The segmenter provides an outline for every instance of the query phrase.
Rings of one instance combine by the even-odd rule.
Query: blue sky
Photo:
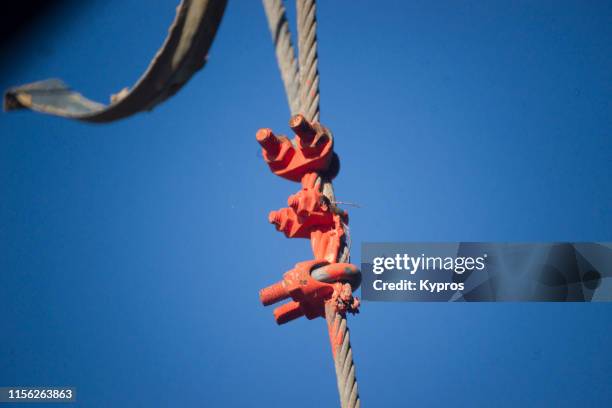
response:
[[[298,321],[276,328],[270,310],[259,305],[257,292],[311,254],[307,240],[288,240],[267,223],[268,211],[282,207],[299,185],[272,176],[259,155],[254,133],[262,126],[286,134],[289,114],[261,3],[257,1],[230,1],[207,66],[176,96],[151,112],[108,125],[89,125],[26,112],[0,114],[0,346],[0,385],[75,385],[80,407],[138,406],[333,406],[338,399],[324,320]],[[612,5],[608,2],[337,2],[320,2],[318,9],[322,122],[333,130],[342,167],[335,183],[338,200],[358,203],[361,208],[350,208],[353,262],[359,263],[361,241],[611,241],[612,222],[612,52]],[[363,404],[373,407],[516,406],[609,406],[612,392],[609,386],[612,306],[605,304],[428,304],[365,302],[360,315],[349,320]],[[56,76],[100,102],[136,80],[160,45],[174,15],[175,1],[93,2],[63,14],[29,36],[13,60],[2,62],[1,88]]]

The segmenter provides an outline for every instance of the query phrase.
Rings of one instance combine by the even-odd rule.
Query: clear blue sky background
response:
[[[277,328],[269,309],[259,305],[257,290],[277,280],[292,265],[311,256],[307,240],[287,240],[267,223],[267,211],[282,207],[297,185],[272,176],[259,155],[254,132],[263,126],[287,133],[288,110],[260,1],[231,1],[206,66],[180,93],[154,111],[109,125],[89,125],[26,112],[0,115],[0,385],[76,385],[79,406],[90,408],[125,407],[336,406],[337,392],[324,320],[299,321]],[[327,1],[319,3],[319,23],[322,121],[334,131],[343,168],[336,182],[338,200],[360,203],[361,208],[350,208],[354,263],[358,263],[362,241],[610,241],[612,228],[612,6],[610,2],[535,2]],[[362,400],[366,407],[520,407],[611,406],[612,304],[422,304],[369,302],[350,323]],[[2,61],[1,87],[57,76],[98,101],[135,81],[160,45],[173,18],[176,1],[93,1],[92,5],[65,12],[31,37],[14,59]]]

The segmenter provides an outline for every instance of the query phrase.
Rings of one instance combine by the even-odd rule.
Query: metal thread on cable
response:
[[[334,359],[334,363],[337,376],[337,385],[342,408],[355,408],[360,407],[360,402],[357,382],[355,375],[355,366],[353,362],[350,341],[349,331],[347,325],[346,315],[339,313],[333,304],[327,303],[325,309],[326,318]]]
[[[300,98],[303,115],[310,121],[319,121],[320,112],[319,109],[319,79],[318,64],[317,41],[316,31],[317,27],[316,14],[316,2],[313,0],[296,0],[297,16],[299,61],[300,94]]]
[[[284,86],[292,117],[300,111],[300,104],[298,72],[298,67],[293,46],[291,41],[291,37],[285,9],[282,0],[263,0],[263,4],[272,38],[274,43],[276,56]]]

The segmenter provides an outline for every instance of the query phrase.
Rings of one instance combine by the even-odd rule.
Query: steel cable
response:
[[[346,315],[338,312],[336,306],[328,302],[325,307],[326,318],[333,356],[337,380],[337,385],[342,408],[356,408],[360,407],[360,402],[358,388],[355,373],[355,367],[352,356],[349,332],[347,325]]]
[[[316,31],[317,27],[316,14],[316,4],[314,0],[296,0],[297,15],[299,64],[300,92],[300,98],[302,110],[302,114],[310,121],[319,121],[320,112],[319,109],[319,79],[318,64],[317,41]]]
[[[318,61],[316,27],[316,0],[296,0],[297,15],[299,67],[301,111],[308,120],[319,122],[320,114],[319,101],[320,103]],[[360,403],[348,327],[345,312],[339,312],[337,306],[328,301],[325,308],[326,319],[331,343],[339,395],[342,408],[350,408],[359,407]],[[336,201],[331,180],[323,178],[322,192],[332,204]],[[348,262],[351,255],[345,239],[339,253],[339,262]]]
[[[263,0],[264,6],[275,47],[277,59],[283,80],[292,115],[299,112],[309,121],[319,121],[320,115],[319,73],[318,69],[316,5],[315,0],[296,0],[298,37],[299,66],[296,62],[290,38],[290,33],[282,0]],[[326,302],[325,313],[332,350],[339,394],[342,408],[351,408],[360,407],[360,403],[348,327],[345,312],[339,312],[337,306],[330,302]],[[331,179],[322,177],[322,192],[331,204],[336,202]],[[338,262],[350,262],[350,251],[345,234],[338,255]],[[296,90],[299,97],[295,105]]]
[[[276,55],[287,98],[292,116],[298,113],[300,109],[300,104],[298,72],[298,68],[294,50],[291,40],[291,36],[284,6],[282,0],[264,0],[263,3],[274,45]]]

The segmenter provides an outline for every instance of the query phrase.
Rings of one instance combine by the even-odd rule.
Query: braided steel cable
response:
[[[360,407],[360,400],[351,346],[348,326],[345,312],[339,312],[336,304],[328,301],[325,306],[325,313],[332,350],[337,381],[337,385],[342,408],[355,408]]]
[[[319,122],[320,114],[319,101],[320,103],[318,61],[316,27],[316,0],[296,0],[298,36],[299,67],[301,111],[307,120]],[[339,312],[338,307],[333,302],[328,301],[325,306],[325,313],[334,361],[340,400],[342,408],[351,408],[360,407],[360,402],[350,341],[345,312]],[[331,204],[336,202],[331,180],[323,178],[322,191]],[[350,254],[346,239],[344,239],[339,254],[339,262],[349,262]]]
[[[297,17],[299,61],[300,94],[300,98],[303,115],[310,121],[319,121],[320,112],[319,109],[319,82],[317,40],[316,2],[313,0],[296,0]]]
[[[301,112],[307,120],[319,122],[320,116],[320,103],[317,39],[316,31],[317,27],[316,12],[316,0],[296,0],[298,38],[299,66],[299,90],[301,106]],[[322,192],[331,204],[336,202],[332,183],[330,179],[322,176]],[[348,247],[344,239],[342,246],[339,252],[339,262],[348,262],[350,257]]]
[[[275,52],[284,86],[288,102],[292,116],[298,113],[300,109],[299,83],[298,76],[298,67],[292,42],[284,5],[282,0],[263,0],[263,4],[275,48]]]
[[[337,311],[336,305],[328,302],[325,307],[326,318],[334,359],[334,363],[337,376],[337,384],[342,408],[356,408],[360,407],[360,402],[357,382],[355,375],[355,367],[352,357],[352,351],[347,324],[346,315]]]
[[[296,0],[298,35],[299,68],[296,63],[284,7],[281,0],[263,0],[269,25],[275,45],[277,60],[280,69],[292,114],[301,112],[308,121],[319,121],[320,115],[319,103],[320,99],[316,27],[317,29],[315,0]],[[342,408],[351,408],[360,407],[360,402],[345,311],[341,313],[335,303],[329,300],[325,306],[325,314],[333,354],[339,394]],[[323,195],[332,203],[336,202],[331,179],[321,176],[322,182],[321,187]],[[342,240],[341,247],[338,253],[338,262],[350,262],[350,249],[345,235]],[[294,75],[296,67],[298,75]],[[348,234],[347,228],[344,234]]]

